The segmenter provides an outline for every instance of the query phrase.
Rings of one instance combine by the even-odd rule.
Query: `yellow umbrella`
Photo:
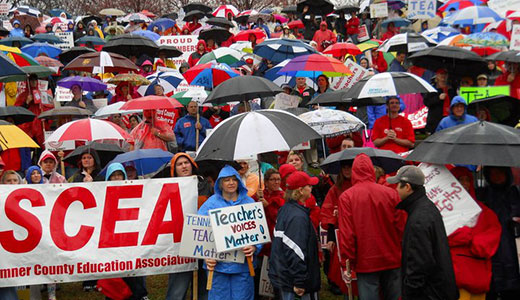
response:
[[[17,47],[13,47],[2,45],[0,45],[0,51],[9,52],[17,53],[21,53],[21,50]]]
[[[26,147],[31,148],[39,148],[39,146],[22,130],[18,127],[6,121],[0,120],[0,149],[3,150],[15,148],[22,148]]]
[[[132,73],[125,73],[123,74],[119,74],[109,79],[108,82],[109,83],[117,84],[121,82],[127,82],[132,83],[135,85],[149,85],[151,82],[147,79],[141,75]]]

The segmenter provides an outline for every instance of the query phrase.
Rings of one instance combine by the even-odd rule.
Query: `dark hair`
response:
[[[272,169],[269,169],[265,172],[264,177],[264,184],[269,180],[272,175],[276,174],[280,174],[279,171],[274,168],[270,168]]]
[[[131,115],[129,118],[129,122],[131,119],[135,119],[138,124],[140,121],[137,115]]]
[[[396,54],[396,56],[398,56],[402,54],[406,54],[406,52],[398,51]]]
[[[320,77],[326,78],[325,79],[327,84],[326,88],[327,90],[330,86],[330,83],[328,77],[326,75],[322,74],[317,77],[316,82],[317,82]]]
[[[413,184],[405,181],[401,181],[398,183],[400,188],[402,188],[407,184],[409,184],[412,190],[415,191],[416,191],[422,187],[424,186]]]
[[[335,184],[337,188],[341,189],[345,182],[349,180],[348,178],[344,177],[344,176],[341,170],[340,170],[339,174],[338,174],[336,183]],[[341,169],[346,166],[352,167],[352,161],[341,161],[340,163]]]

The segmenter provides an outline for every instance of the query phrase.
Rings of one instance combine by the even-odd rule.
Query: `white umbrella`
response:
[[[353,132],[357,131],[365,127],[364,123],[356,117],[349,113],[341,110],[323,109],[316,110],[304,113],[298,116],[302,120],[322,136],[325,137],[330,137]]]
[[[121,106],[125,104],[125,102],[116,102],[116,103],[103,107],[96,111],[94,115],[95,118],[102,118],[107,117],[111,115],[118,114],[125,114],[142,113],[142,110],[121,110]]]

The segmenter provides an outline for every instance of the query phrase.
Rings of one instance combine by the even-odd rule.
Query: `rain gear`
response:
[[[177,121],[174,128],[175,137],[179,148],[185,151],[195,151],[196,147],[196,130],[195,126],[197,122],[197,118],[188,114]],[[199,147],[201,143],[202,143],[206,136],[206,129],[212,129],[211,125],[207,119],[200,116],[199,121],[203,128],[199,132]]]
[[[280,189],[276,191],[269,191],[267,188],[263,190],[263,197],[268,204],[268,205],[263,207],[266,215],[266,219],[269,231],[271,237],[273,236],[274,230],[276,223],[277,217],[280,209],[285,203],[284,195],[284,191]],[[271,250],[271,242],[263,246],[260,256],[270,256]],[[254,195],[253,197],[255,201],[259,201],[258,196]]]
[[[54,160],[56,165],[54,169],[51,173],[45,174],[43,175],[43,179],[44,183],[65,183],[67,182],[66,178],[62,175],[56,172],[56,169],[58,165],[58,161],[53,153],[48,150],[44,150],[40,156],[39,160],[38,161],[38,165],[41,167],[43,161],[49,158],[50,158]]]
[[[478,121],[478,119],[471,115],[467,114],[467,105],[465,99],[460,96],[455,96],[452,100],[450,106],[450,112],[449,116],[443,118],[440,122],[436,129],[436,132],[445,129],[455,126],[465,124],[473,123]],[[453,115],[453,107],[458,104],[463,104],[465,109],[464,114],[459,118]]]
[[[28,184],[40,184],[44,183],[43,178],[43,173],[39,166],[32,166],[28,168],[26,174],[25,179]],[[41,177],[40,181],[36,183],[33,183],[31,180],[31,175],[33,171],[34,171],[36,170],[40,173]]]
[[[22,27],[21,29],[21,24],[20,21],[16,20],[13,22],[13,29],[10,31],[9,36],[12,37],[24,37],[24,33]],[[20,27],[16,28],[14,28],[14,24],[15,26],[16,24],[20,25]]]
[[[73,34],[74,36],[74,40],[76,40],[86,35],[87,34],[85,24],[81,21],[77,22],[77,23],[75,27],[75,30]],[[80,25],[82,26],[80,29]]]
[[[125,102],[129,100],[123,95],[122,88],[124,85],[129,86],[128,94],[131,96],[131,99],[137,98],[141,97],[137,91],[136,87],[131,84],[127,82],[121,82],[116,86],[115,91],[115,95],[112,97],[110,105],[111,104],[122,101]]]
[[[207,46],[205,41],[203,40],[199,40],[196,46],[196,51],[195,51],[189,56],[188,63],[190,68],[196,65],[200,59],[206,52]],[[202,45],[204,46],[204,50],[202,52],[199,50],[199,46]]]
[[[320,23],[320,27],[314,34],[314,36],[312,40],[316,42],[317,44],[317,50],[321,52],[326,49],[325,48],[323,43],[327,41],[331,44],[335,43],[336,41],[336,36],[332,31],[327,28],[327,22],[323,21]],[[323,26],[325,26],[324,30]]]
[[[182,152],[177,152],[172,158],[170,163],[171,165],[170,173],[171,177],[177,177],[177,174],[175,174],[175,163],[179,158],[184,157],[188,159],[192,166],[192,174],[197,175],[198,179],[198,208],[200,208],[205,201],[211,196],[213,192],[211,187],[205,179],[197,174],[198,168],[197,164],[191,156],[187,154]]]
[[[405,220],[404,215],[395,208],[400,200],[396,190],[377,184],[373,165],[371,159],[365,154],[360,154],[353,161],[351,182],[353,186],[340,195],[339,202],[339,245],[342,260],[341,265],[345,265],[346,259],[350,259],[354,271],[362,273],[369,273],[399,268],[401,264],[401,240]]]
[[[117,171],[121,171],[123,173],[125,181],[127,178],[127,174],[124,167],[121,163],[111,163],[107,168],[106,174],[105,177],[105,181],[109,181],[112,174]]]
[[[93,156],[95,168],[90,175],[94,179],[96,179],[96,177],[99,173],[101,169],[100,166],[101,162],[98,154],[96,150],[86,148],[81,154],[79,157],[78,162],[78,166],[79,170],[71,176],[68,180],[68,182],[84,182],[85,175],[83,174],[84,170],[81,164],[81,158],[85,153],[89,153]]]

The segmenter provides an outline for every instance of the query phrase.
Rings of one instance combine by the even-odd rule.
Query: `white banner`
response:
[[[244,263],[245,259],[245,254],[240,250],[234,250],[227,252],[217,252],[213,232],[211,226],[210,218],[208,216],[204,216],[193,214],[186,214],[185,216],[181,242],[180,251],[180,255],[184,257],[189,257],[205,259],[208,258],[222,261]]]
[[[59,102],[68,102],[72,100],[73,99],[73,95],[70,89],[64,87],[58,86],[56,86],[55,93],[55,100]]]
[[[516,24],[512,26],[511,39],[510,46],[510,50],[520,50],[520,25],[518,24]]]
[[[274,109],[283,109],[294,108],[298,107],[300,101],[300,97],[293,95],[289,95],[285,93],[279,93],[275,96],[274,105]]]
[[[356,83],[368,74],[368,71],[364,68],[350,59],[347,59],[344,64],[346,66],[351,70],[353,74],[348,76],[334,77],[330,78],[331,84],[330,82],[330,87],[335,90],[344,89],[352,87]]]
[[[388,16],[388,6],[387,2],[383,2],[385,3],[371,4],[370,7],[370,18],[383,18]]]
[[[436,0],[408,0],[408,10],[407,19],[431,19],[435,17],[436,13]]]
[[[60,184],[24,185],[0,185],[0,255],[2,262],[0,269],[0,287],[77,281],[113,277],[139,276],[196,270],[196,259],[179,257],[179,249],[185,213],[195,213],[197,208],[197,176],[192,177],[124,181]]]
[[[478,205],[452,174],[444,166],[424,163],[420,163],[419,167],[423,172],[425,176],[425,187],[427,196],[438,208],[442,216],[446,231],[448,236],[460,227],[467,226],[471,227],[475,225],[477,219],[482,209]]]
[[[222,252],[242,248],[249,245],[254,245],[266,243],[271,241],[265,217],[265,213],[262,203],[251,203],[249,204],[239,205],[209,210],[209,215],[211,220],[211,224],[215,238],[216,247],[219,252]]]
[[[63,50],[67,50],[72,48],[73,46],[74,48],[74,43],[73,32],[55,32],[55,35],[64,41],[64,43],[57,44],[54,46],[56,46]]]
[[[177,36],[161,36],[157,43],[157,44],[162,45],[173,46],[183,52],[183,55],[172,59],[179,70],[181,64],[188,61],[189,56],[196,51],[196,46],[198,42],[198,35],[179,35]]]

